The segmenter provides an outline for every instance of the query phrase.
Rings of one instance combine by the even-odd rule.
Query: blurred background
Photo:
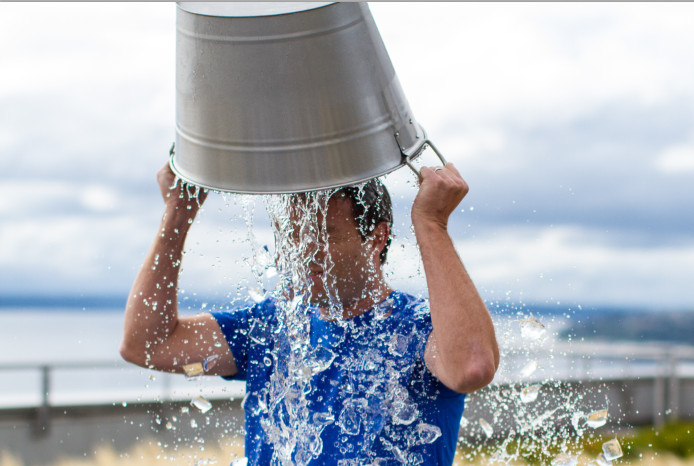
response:
[[[563,348],[565,362],[540,374],[580,384],[613,383],[623,415],[611,428],[680,426],[694,419],[694,292],[694,4],[530,4],[376,3],[369,5],[414,113],[443,154],[456,165],[472,189],[451,220],[450,232],[464,262],[502,330],[519,332],[512,323],[531,312],[547,325],[547,340],[539,351]],[[164,427],[181,403],[200,391],[236,412],[244,387],[215,380],[193,383],[132,369],[119,361],[117,350],[126,295],[158,226],[163,206],[154,174],[166,161],[174,135],[175,4],[1,4],[0,39],[4,66],[0,78],[0,448],[0,464],[47,464],[62,458],[91,457],[103,442],[114,444],[113,459],[145,446],[141,439],[175,434]],[[272,286],[254,278],[250,270],[251,243],[273,246],[261,198],[211,194],[188,240],[180,286],[183,313],[246,303],[248,286]],[[395,288],[426,294],[408,215],[416,190],[414,177],[404,169],[386,177],[396,209],[396,238],[386,271]],[[236,439],[238,418],[216,427]],[[692,445],[688,430],[683,428],[678,445]],[[680,457],[694,455],[694,447],[685,447]],[[251,230],[247,226],[248,211],[255,212]],[[436,164],[434,156],[425,154],[423,163]]]

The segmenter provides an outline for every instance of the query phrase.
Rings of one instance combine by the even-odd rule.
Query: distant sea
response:
[[[217,377],[206,377],[201,380],[190,382],[180,375],[161,374],[125,363],[120,357],[118,350],[122,332],[125,298],[121,296],[74,297],[0,297],[0,408],[38,406],[41,402],[42,366],[51,366],[50,383],[50,400],[52,405],[69,405],[111,403],[131,403],[169,399],[185,400],[201,393],[211,399],[243,397],[243,382],[226,382]],[[549,306],[528,306],[520,308],[526,315],[530,312],[547,324],[551,341],[562,341],[571,336],[573,341],[589,340],[616,341],[658,341],[694,345],[694,311],[661,312],[612,308],[594,309],[572,309]],[[517,332],[518,309],[490,307],[502,333],[508,329]],[[515,373],[529,359],[522,355],[509,370]],[[199,311],[203,301],[198,297],[188,312]],[[206,309],[225,307],[224,303],[211,302]],[[546,371],[535,375],[542,378],[551,375]],[[563,369],[555,362],[556,372]],[[79,367],[64,367],[75,364]]]

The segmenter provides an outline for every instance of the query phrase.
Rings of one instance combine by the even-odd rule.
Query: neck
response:
[[[362,299],[352,300],[350,304],[343,303],[343,319],[347,320],[358,316],[365,313],[387,298],[393,291],[384,280],[382,276],[379,276],[379,278],[376,282],[370,289],[367,297]],[[330,319],[327,308],[320,308],[321,315],[326,319]]]

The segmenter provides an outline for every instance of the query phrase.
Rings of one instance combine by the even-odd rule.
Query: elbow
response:
[[[138,351],[124,339],[121,343],[119,350],[120,356],[127,362],[140,366],[144,367],[144,353]]]
[[[478,361],[471,365],[461,372],[459,377],[451,388],[458,393],[469,393],[484,388],[493,381],[498,365],[492,357],[487,360]]]

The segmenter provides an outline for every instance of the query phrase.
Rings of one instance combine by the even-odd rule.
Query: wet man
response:
[[[423,168],[420,187],[410,214],[423,261],[430,303],[390,288],[382,275],[392,224],[390,197],[380,181],[369,182],[359,203],[354,189],[339,190],[329,199],[326,220],[329,250],[334,265],[331,271],[349,326],[341,326],[327,317],[318,298],[310,317],[311,346],[331,348],[336,358],[312,378],[312,388],[300,406],[291,406],[292,390],[282,395],[287,399],[272,409],[267,406],[268,398],[277,388],[271,380],[272,370],[281,370],[284,354],[280,347],[270,352],[277,360],[271,366],[264,363],[270,344],[248,337],[257,321],[273,329],[278,328],[274,298],[232,312],[214,312],[179,318],[177,310],[177,277],[186,235],[198,210],[198,202],[170,190],[175,178],[167,165],[158,172],[158,181],[166,204],[161,226],[137,276],[128,299],[121,356],[134,364],[163,371],[182,373],[182,365],[199,362],[214,353],[221,355],[208,374],[246,381],[249,400],[245,405],[246,454],[251,465],[269,465],[287,430],[297,426],[283,424],[284,415],[307,420],[318,429],[299,436],[298,444],[291,445],[294,464],[328,465],[399,464],[451,465],[466,394],[491,383],[500,359],[491,317],[462,263],[447,230],[449,217],[468,192],[468,186],[451,162],[444,167]],[[319,257],[310,266],[311,296],[326,296]],[[212,342],[223,340],[229,344],[214,349]]]

